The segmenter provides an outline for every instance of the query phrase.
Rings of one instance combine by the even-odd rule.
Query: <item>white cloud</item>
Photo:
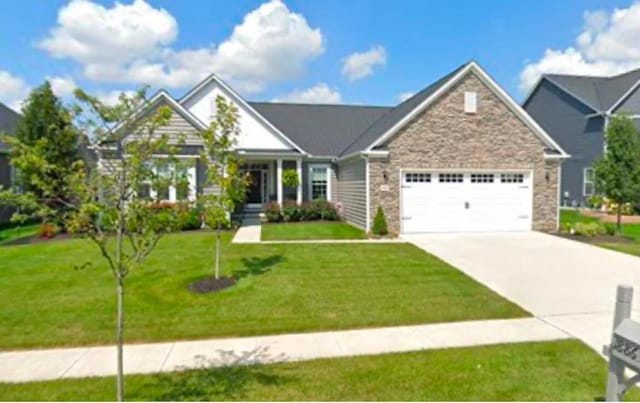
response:
[[[113,64],[130,62],[137,59],[150,56],[173,41],[177,35],[178,28],[176,20],[164,9],[155,9],[143,0],[136,0],[128,5],[116,2],[114,6],[108,9],[103,6],[87,0],[73,0],[59,10],[56,27],[51,30],[48,36],[36,45],[47,51],[54,57],[69,58],[90,66],[94,64]]]
[[[12,109],[16,111],[20,111],[22,102],[27,96],[30,90],[30,88],[25,81],[21,78],[13,75],[7,71],[0,70],[0,102],[4,103]]]
[[[414,95],[415,95],[415,92],[404,92],[397,95],[396,98],[399,102],[402,102],[410,98]]]
[[[61,97],[66,97],[72,95],[74,90],[78,87],[73,78],[67,76],[63,77],[51,76],[46,78],[49,82],[51,86],[53,92],[56,96]]]
[[[521,73],[519,88],[522,93],[526,93],[536,82],[542,74],[547,73],[582,74],[587,75],[614,75],[640,66],[640,9],[640,2],[636,2],[625,9],[616,9],[609,13],[604,11],[584,12],[584,28],[575,41],[575,45],[562,50],[550,49],[545,50],[543,57],[538,61],[527,64]]]
[[[355,81],[364,78],[373,74],[373,68],[376,66],[381,66],[386,64],[387,60],[387,56],[385,48],[381,46],[376,46],[365,52],[356,52],[346,57],[343,62],[342,74],[350,81]]]
[[[269,84],[299,78],[304,75],[308,63],[324,52],[324,39],[319,29],[311,29],[303,15],[292,12],[279,0],[271,0],[245,15],[243,21],[235,27],[230,37],[217,45],[192,49],[175,49],[170,46],[177,36],[177,22],[166,10],[152,8],[143,0],[137,0],[127,7],[118,3],[110,10],[86,0],[74,0],[59,12],[58,25],[40,45],[54,56],[71,58],[84,65],[84,75],[93,81],[144,84],[177,88],[183,88],[194,84],[213,71],[243,92],[259,92]],[[95,26],[91,30],[76,28],[76,24]]]
[[[96,96],[102,103],[109,106],[113,106],[118,104],[120,95],[124,93],[126,95],[130,97],[135,95],[135,91],[128,90],[126,91],[114,90],[107,92],[98,92]]]
[[[288,94],[274,99],[275,102],[313,103],[338,104],[342,102],[341,94],[335,89],[332,90],[326,83],[319,83],[314,86],[303,90],[295,90]]]

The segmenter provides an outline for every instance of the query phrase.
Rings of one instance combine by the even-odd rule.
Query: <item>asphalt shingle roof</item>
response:
[[[441,87],[460,71],[467,66],[470,62],[462,65],[450,73],[436,81],[389,111],[377,120],[370,126],[352,143],[341,152],[339,156],[346,156],[355,152],[363,151],[380,137],[388,130],[401,120]]]
[[[15,133],[19,119],[20,119],[20,115],[9,108],[5,104],[0,103],[0,132],[8,135],[12,135]],[[8,146],[0,140],[0,151],[6,151],[8,148]]]
[[[317,156],[338,156],[342,150],[350,144],[379,118],[392,109],[391,107],[344,105],[302,104],[259,102],[249,102],[249,104],[291,140],[306,151]]]
[[[636,69],[619,75],[607,77],[566,75],[558,74],[546,74],[545,77],[565,89],[597,111],[608,111],[627,92],[640,80],[640,69]]]

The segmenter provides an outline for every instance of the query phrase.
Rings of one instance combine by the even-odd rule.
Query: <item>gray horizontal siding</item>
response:
[[[337,180],[337,196],[336,201],[342,203],[343,213],[345,220],[359,227],[366,228],[366,162],[362,159],[356,159],[338,165]]]
[[[9,162],[9,155],[0,151],[0,188],[7,189],[12,186],[12,169]],[[0,206],[0,223],[4,223],[9,222],[14,210],[11,208],[4,206]]]
[[[584,168],[592,167],[602,154],[604,147],[604,136],[603,132],[604,122],[603,117],[587,117],[594,112],[573,97],[546,80],[543,80],[524,106],[525,110],[532,116],[571,157],[563,162],[561,172],[561,204],[576,205],[584,204],[587,199],[583,193]]]
[[[172,108],[172,113],[168,124],[164,126],[159,127],[155,130],[155,134],[168,136],[170,140],[176,140],[182,137],[182,140],[192,143],[199,143],[201,140],[198,134],[198,129],[182,116],[179,112]],[[159,103],[149,110],[149,112],[143,116],[147,117],[157,112],[160,107],[166,106],[171,108],[171,106],[164,101]]]
[[[201,159],[196,159],[196,192],[199,194],[211,194],[218,193],[219,188],[217,185],[213,185],[207,184],[207,174],[206,165],[199,160]]]

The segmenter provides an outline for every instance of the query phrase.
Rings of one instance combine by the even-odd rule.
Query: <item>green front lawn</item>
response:
[[[593,401],[604,397],[606,376],[606,362],[582,343],[575,341],[553,342],[516,344],[355,357],[269,365],[205,370],[165,374],[127,376],[125,388],[127,400],[170,400],[174,401],[189,400],[304,401],[583,401]],[[0,384],[0,396],[5,400],[113,400],[115,396],[115,380],[111,377],[19,384]],[[638,400],[640,395],[636,390],[632,390],[625,400]]]
[[[127,281],[126,298],[126,342],[156,341],[341,329],[526,316],[526,312],[442,261],[409,244],[230,244],[232,233],[224,233],[223,258],[223,274],[237,276],[240,280],[234,287],[216,294],[196,295],[186,289],[189,284],[212,273],[213,234],[206,231],[169,235],[161,241],[143,269],[131,273]],[[84,239],[0,248],[0,324],[0,349],[102,344],[114,342],[115,304],[115,285],[110,273],[95,247]],[[91,266],[77,269],[84,262],[92,262]]]
[[[24,225],[7,225],[0,228],[0,244],[6,243],[13,240],[26,237],[33,236],[37,234],[39,228],[39,224],[26,224]]]
[[[633,240],[633,242],[625,243],[599,242],[597,241],[592,243],[599,246],[610,249],[638,256],[640,256],[640,224],[622,224],[621,227],[620,235],[626,238]],[[578,222],[583,222],[587,223],[600,221],[599,218],[581,215],[578,210],[561,210],[560,217],[561,223],[561,227],[566,224],[574,224]]]
[[[315,221],[311,222],[281,223],[271,223],[263,224],[261,230],[262,234],[261,239],[265,241],[282,240],[298,240],[357,239],[366,239],[366,235],[364,231],[345,222],[339,221]]]

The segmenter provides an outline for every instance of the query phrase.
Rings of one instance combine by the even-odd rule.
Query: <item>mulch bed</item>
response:
[[[72,234],[66,233],[62,233],[50,238],[35,236],[30,236],[14,239],[0,244],[0,247],[5,246],[11,246],[26,245],[44,243],[51,242],[68,240],[73,238]]]
[[[192,292],[200,294],[204,294],[216,292],[229,288],[236,284],[237,280],[232,277],[221,277],[217,279],[213,277],[209,277],[195,282],[189,285],[188,288]]]
[[[634,240],[626,237],[611,235],[600,235],[592,236],[574,235],[566,233],[553,233],[553,235],[568,239],[582,242],[591,244],[596,243],[610,243],[627,244],[634,243]]]

